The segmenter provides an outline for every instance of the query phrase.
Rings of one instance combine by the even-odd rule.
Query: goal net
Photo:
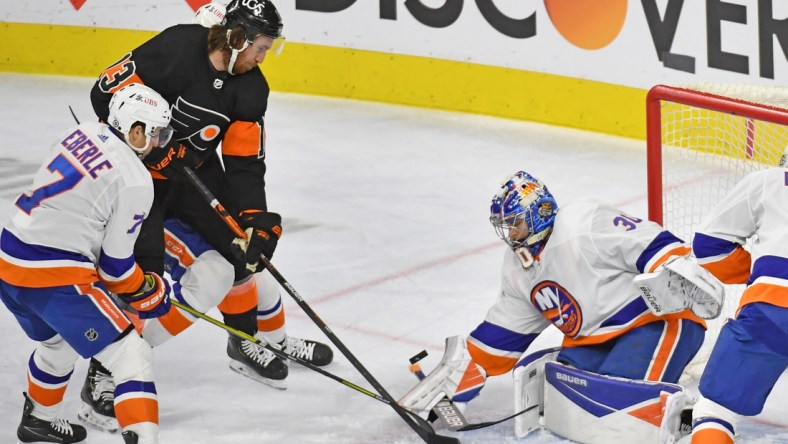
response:
[[[690,242],[696,228],[715,205],[723,199],[736,183],[751,171],[777,166],[788,144],[788,87],[720,84],[699,84],[685,87],[655,86],[647,94],[647,129],[648,201],[649,219],[659,223],[685,241]],[[743,286],[728,286],[723,314],[717,319],[710,321],[704,345],[685,373],[687,378],[695,379],[699,378],[724,320],[735,315]]]

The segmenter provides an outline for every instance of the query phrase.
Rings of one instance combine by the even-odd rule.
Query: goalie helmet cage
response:
[[[649,219],[659,223],[687,242],[691,241],[694,231],[711,209],[749,172],[776,166],[788,146],[788,87],[759,85],[708,84],[680,87],[658,85],[652,88],[647,95],[647,167]],[[693,379],[699,378],[724,320],[735,315],[743,286],[729,286],[723,311],[719,318],[708,322],[707,340],[701,350],[685,372],[686,377]]]

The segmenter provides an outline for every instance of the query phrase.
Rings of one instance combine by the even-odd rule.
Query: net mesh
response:
[[[662,212],[664,226],[685,241],[689,241],[705,216],[722,200],[738,181],[750,172],[776,166],[788,144],[788,126],[762,121],[740,114],[734,114],[663,100],[661,104]],[[681,88],[785,110],[788,115],[788,87],[742,85],[699,84]],[[726,318],[734,317],[744,285],[728,286],[723,314],[717,319],[708,322],[709,326],[704,346],[688,368],[685,378],[697,379],[701,374],[720,329]]]

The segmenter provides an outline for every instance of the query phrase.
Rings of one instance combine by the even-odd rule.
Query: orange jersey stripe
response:
[[[98,288],[89,284],[85,284],[77,286],[79,292],[84,295],[90,298],[99,309],[115,326],[118,332],[123,332],[132,324],[129,320],[122,312],[108,295]]]
[[[159,419],[158,410],[158,403],[156,399],[148,398],[129,398],[115,404],[115,411],[118,422],[123,429],[130,425],[147,422],[158,424]]]
[[[28,373],[28,392],[31,398],[36,402],[44,406],[49,407],[62,402],[65,392],[67,388],[67,384],[57,389],[53,389],[45,388],[36,384]]]
[[[263,134],[261,134],[261,127],[257,122],[237,121],[231,124],[228,128],[222,142],[222,154],[224,155],[244,157],[249,156],[253,156],[257,157],[261,155],[263,139]]]
[[[695,315],[689,310],[684,311],[663,316],[658,316],[649,312],[636,319],[629,327],[609,333],[597,335],[583,336],[572,338],[564,337],[562,344],[563,347],[572,347],[588,345],[595,345],[603,343],[620,336],[628,332],[633,329],[646,324],[660,320],[671,321],[671,320],[686,319],[691,320],[701,325],[705,328],[706,324],[705,321]]]
[[[484,368],[488,376],[494,376],[503,374],[509,372],[517,362],[516,358],[493,355],[483,350],[467,340],[467,343],[468,350],[472,358],[472,360]]]
[[[109,281],[101,278],[102,281],[109,290],[114,293],[134,293],[142,286],[144,278],[144,274],[141,268],[135,262],[135,268],[131,275],[124,279],[119,281]]]
[[[757,281],[745,289],[741,299],[739,307],[756,302],[765,302],[776,306],[788,308],[788,287]]]
[[[750,253],[741,247],[737,247],[731,254],[720,260],[701,265],[710,272],[722,282],[726,284],[739,284],[747,282],[750,276],[751,258]]]
[[[34,268],[19,266],[0,258],[0,279],[10,284],[22,287],[33,288],[44,288],[77,284],[86,284],[99,281],[98,274],[94,267],[89,268],[77,267],[56,267]]]
[[[666,321],[661,341],[651,366],[650,370],[646,376],[646,380],[653,381],[662,381],[663,375],[669,361],[677,344],[681,328],[680,320],[674,319]]]
[[[217,306],[222,313],[231,314],[238,314],[247,312],[257,307],[257,288],[255,279],[251,278],[245,282],[232,287],[221,303]]]

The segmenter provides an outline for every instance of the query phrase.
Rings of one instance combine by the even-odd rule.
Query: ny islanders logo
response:
[[[537,308],[541,312],[543,316],[563,332],[568,337],[575,337],[579,332],[582,322],[582,311],[573,296],[565,289],[554,281],[543,281],[534,287],[531,293],[530,297],[532,305]]]

